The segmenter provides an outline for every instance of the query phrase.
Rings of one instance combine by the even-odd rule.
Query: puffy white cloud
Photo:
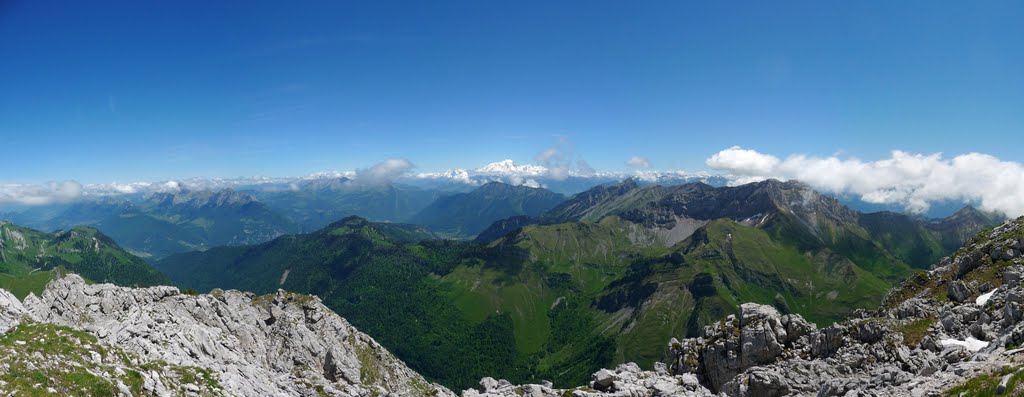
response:
[[[707,165],[713,168],[727,170],[735,174],[744,175],[759,175],[765,171],[772,169],[779,163],[779,159],[773,156],[762,154],[753,150],[746,150],[734,145],[733,147],[719,152],[713,155],[706,161]]]
[[[381,184],[389,182],[395,178],[401,176],[415,167],[409,160],[403,159],[387,159],[368,168],[357,170],[354,177],[355,182],[363,184]]]
[[[624,163],[628,166],[638,168],[647,168],[651,167],[651,164],[646,158],[638,156],[633,156]]]
[[[433,179],[448,180],[448,181],[461,183],[469,185],[475,185],[479,183],[474,180],[467,169],[456,168],[441,172],[425,172],[416,174],[411,177],[417,179]]]
[[[18,184],[8,184],[0,185],[0,203],[11,203],[33,205],[38,205],[49,204],[55,202],[64,202],[73,200],[80,197],[83,193],[83,188],[81,184],[75,181],[50,182],[40,185]]]
[[[594,175],[594,170],[586,162],[581,159],[576,159],[573,143],[566,136],[560,136],[558,142],[554,145],[542,151],[535,156],[535,160],[541,163],[546,171],[544,177],[558,181],[562,181],[572,176]]]
[[[558,146],[548,148],[542,151],[535,156],[535,160],[542,163],[557,160],[562,158]]]
[[[792,155],[784,159],[752,150],[733,147],[716,153],[705,161],[709,167],[730,173],[735,177],[734,184],[773,178],[784,180],[793,179],[802,181],[819,190],[836,193],[857,195],[866,202],[882,204],[898,204],[913,212],[927,212],[932,202],[953,201],[978,205],[982,210],[1000,212],[1009,216],[1024,215],[1024,165],[1016,162],[1006,161],[982,153],[966,153],[946,160],[941,153],[929,154],[915,154],[897,150],[892,152],[889,158],[875,161],[865,161],[854,158],[824,157]]]
[[[546,177],[559,181],[567,179],[570,175],[570,171],[572,152],[573,148],[571,142],[564,136],[559,138],[559,143],[542,151],[535,156],[535,160],[543,164],[547,171]]]

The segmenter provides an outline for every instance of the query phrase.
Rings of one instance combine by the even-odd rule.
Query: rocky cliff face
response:
[[[9,392],[51,388],[54,394],[75,394],[80,387],[96,393],[105,386],[119,395],[184,395],[295,396],[325,395],[342,396],[454,396],[449,390],[427,382],[369,337],[321,304],[318,298],[284,292],[260,297],[237,291],[215,291],[208,295],[185,295],[174,287],[124,288],[107,284],[87,285],[81,277],[70,275],[51,282],[41,296],[30,295],[22,302],[0,289],[0,352],[29,361],[6,362],[0,366],[0,391]],[[33,346],[34,335],[44,331],[69,347],[48,351],[46,345]],[[39,382],[17,382],[25,368],[47,370]],[[88,385],[64,380],[82,378],[81,369],[90,376]]]
[[[573,389],[555,389],[546,384],[517,386],[487,378],[481,381],[481,389],[465,391],[463,395],[475,397],[548,396],[776,396],[799,395],[834,396],[920,396],[977,391],[980,387],[1009,394],[1024,388],[1016,385],[1024,378],[1024,348],[1024,285],[1020,284],[1024,273],[1024,218],[1018,218],[973,239],[953,255],[893,290],[878,310],[860,311],[846,320],[821,328],[796,315],[781,315],[774,307],[755,304],[741,304],[740,313],[704,328],[702,337],[669,341],[670,363],[645,372],[630,364],[595,373],[589,385]]]

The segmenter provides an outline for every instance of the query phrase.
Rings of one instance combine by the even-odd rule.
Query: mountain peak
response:
[[[368,220],[359,216],[354,215],[348,216],[338,221],[332,223],[328,225],[326,229],[334,229],[343,227],[356,228],[364,227],[370,225],[371,222]]]
[[[990,213],[979,210],[973,206],[967,205],[948,217],[938,220],[937,224],[948,227],[974,229],[969,225],[981,225],[992,224],[1001,221],[1006,220],[1006,217],[997,213]]]
[[[542,188],[525,185],[514,185],[498,181],[492,181],[486,183],[475,190],[482,192],[502,192],[523,191],[542,190]]]
[[[947,220],[974,219],[994,219],[998,218],[997,214],[989,213],[980,210],[971,205],[967,205],[944,219]]]
[[[477,169],[476,172],[486,174],[504,174],[527,175],[540,175],[547,172],[547,168],[542,166],[530,165],[519,165],[509,158],[501,161],[488,164]]]
[[[809,185],[798,180],[793,179],[785,181],[778,180],[778,179],[771,178],[758,182],[753,183],[757,186],[773,189],[790,190],[813,191],[814,189]]]
[[[230,188],[225,188],[218,190],[191,190],[183,189],[175,193],[158,193],[151,195],[148,201],[152,204],[163,205],[186,205],[194,207],[209,206],[219,206],[227,204],[233,204],[242,205],[256,201],[255,198],[247,193],[236,191]]]
[[[314,190],[340,190],[350,186],[351,180],[350,178],[343,176],[333,176],[331,177],[319,177],[302,181],[300,185],[301,187]]]

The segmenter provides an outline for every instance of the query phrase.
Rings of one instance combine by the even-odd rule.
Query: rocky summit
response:
[[[107,395],[354,396],[454,396],[449,390],[424,380],[368,336],[325,307],[318,298],[284,292],[263,296],[236,291],[215,291],[206,295],[188,295],[173,287],[125,288],[107,284],[88,285],[81,277],[72,274],[52,281],[40,296],[30,295],[20,302],[7,291],[0,290],[0,389],[6,395]]]

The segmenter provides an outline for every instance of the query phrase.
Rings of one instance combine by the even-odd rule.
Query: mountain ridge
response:
[[[536,216],[550,209],[564,200],[564,196],[542,188],[534,188],[523,186],[514,186],[499,182],[489,182],[467,193],[457,193],[439,198],[415,215],[408,219],[409,223],[421,224],[438,232],[453,236],[474,237],[495,221],[513,216]]]
[[[0,220],[0,287],[10,290],[20,297],[33,293],[39,293],[50,279],[68,271],[80,273],[91,280],[99,282],[112,282],[123,285],[145,286],[168,283],[169,279],[143,260],[125,251],[112,239],[96,229],[80,226],[67,230],[48,233],[35,230]]]
[[[773,305],[786,312],[800,313],[822,323],[877,304],[888,287],[916,270],[885,249],[856,219],[856,213],[798,183],[771,181],[738,188],[718,188],[701,184],[670,187],[642,186],[634,181],[595,189],[590,204],[572,207],[573,216],[592,216],[593,221],[527,225],[487,243],[440,241],[402,242],[377,233],[333,233],[330,228],[306,235],[288,236],[256,247],[228,247],[170,257],[156,264],[182,286],[203,290],[219,286],[267,292],[277,288],[285,270],[290,270],[284,288],[321,295],[327,304],[396,352],[410,366],[452,387],[465,387],[473,381],[464,375],[488,373],[467,369],[457,376],[437,365],[442,350],[395,329],[429,326],[456,341],[488,326],[508,362],[487,358],[485,366],[514,381],[543,376],[561,385],[577,382],[597,368],[617,362],[636,361],[645,367],[665,357],[659,343],[672,335],[693,335],[746,300]],[[372,286],[398,283],[417,294],[391,294]],[[695,214],[725,215],[712,221],[686,217]],[[424,320],[442,316],[460,329]],[[427,301],[442,309],[435,316]],[[398,319],[389,316],[398,312],[410,317]],[[391,310],[387,318],[374,313]]]

